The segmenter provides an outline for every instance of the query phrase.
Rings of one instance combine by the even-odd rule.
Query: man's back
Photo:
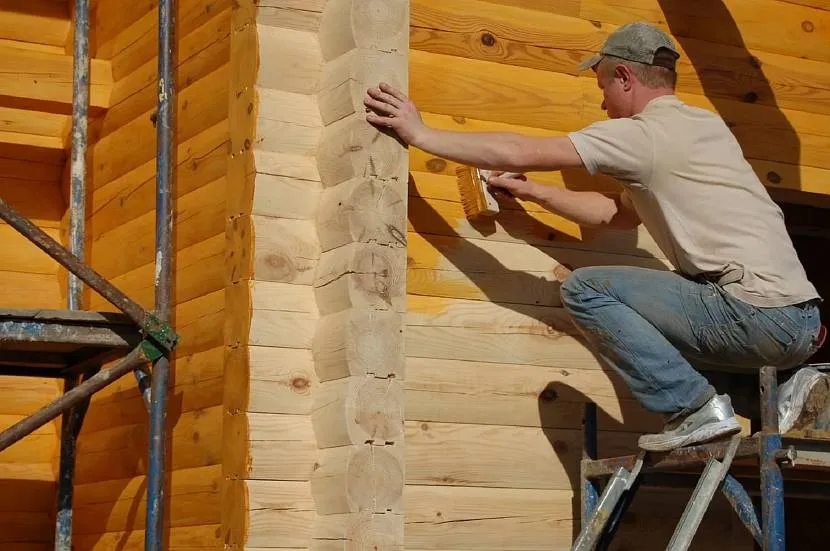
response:
[[[623,182],[642,221],[667,256],[680,271],[691,276],[706,275],[720,281],[726,290],[745,301],[758,306],[779,306],[801,302],[819,296],[808,279],[787,234],[781,209],[774,203],[746,160],[736,139],[720,117],[708,111],[686,105],[675,96],[663,96],[651,101],[641,113],[631,118],[603,121],[571,136],[591,173],[599,170],[618,177]]]

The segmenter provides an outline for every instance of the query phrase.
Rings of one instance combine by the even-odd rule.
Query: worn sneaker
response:
[[[699,409],[686,415],[670,419],[666,424],[662,432],[655,434],[647,434],[640,437],[638,441],[639,447],[647,451],[668,451],[680,447],[702,443],[733,435],[741,431],[741,427],[736,418],[728,395],[716,395]]]
[[[802,367],[788,381],[779,387],[778,405],[779,421],[779,432],[784,433],[794,430],[799,430],[814,424],[817,419],[830,407],[830,375],[824,374],[812,367]]]

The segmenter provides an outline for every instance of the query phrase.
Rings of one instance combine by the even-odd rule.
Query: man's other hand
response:
[[[369,111],[366,116],[367,121],[378,126],[388,128],[395,131],[402,140],[411,145],[417,145],[418,138],[424,134],[427,129],[415,104],[403,93],[382,81],[377,88],[369,88],[364,103]]]
[[[498,171],[493,171],[487,179],[488,188],[497,195],[500,194],[513,197],[524,200],[536,201],[537,197],[536,191],[538,184],[529,179],[523,174],[506,173]]]

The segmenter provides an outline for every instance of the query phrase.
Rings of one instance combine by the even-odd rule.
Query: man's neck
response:
[[[644,87],[639,89],[637,94],[634,99],[634,105],[633,105],[635,114],[641,113],[652,100],[662,97],[675,95],[675,90],[671,88],[648,88]]]

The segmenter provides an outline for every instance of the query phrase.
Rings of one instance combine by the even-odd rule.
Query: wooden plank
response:
[[[33,108],[44,111],[63,114],[71,113],[73,60],[71,56],[12,47],[4,43],[0,48],[0,88],[4,93],[0,101],[5,107],[16,108]],[[112,83],[109,64],[105,61],[91,58],[90,75],[90,106],[92,110],[108,108]]]
[[[54,433],[52,434],[30,434],[14,445],[0,452],[0,465],[12,463],[21,463],[25,464],[33,462],[46,462],[51,460],[59,450],[59,439]]]
[[[406,491],[406,548],[411,549],[501,549],[532,550],[545,548],[566,549],[572,544],[572,518],[579,518],[579,512],[575,510],[574,492],[569,489],[549,490],[427,486],[408,485]]]
[[[413,25],[411,47],[419,50],[576,75],[578,62],[598,50],[606,37],[619,27],[607,24],[595,25],[589,20],[532,10],[495,5],[489,2],[438,2],[434,0],[417,0],[413,5]],[[812,78],[820,70],[821,62],[757,50],[752,50],[686,38],[677,41],[681,55],[678,67],[678,91],[742,100],[752,91],[755,95],[755,103],[826,113],[830,96],[830,79],[824,77]]]
[[[65,206],[61,193],[58,175],[51,171],[57,171],[58,167],[51,165],[44,165],[33,161],[17,160],[8,160],[0,157],[0,164],[17,173],[22,178],[27,170],[42,178],[55,178],[44,180],[31,180],[6,176],[0,176],[0,195],[10,206],[42,228],[59,229],[65,210]]]
[[[297,220],[256,216],[252,216],[255,240],[254,273],[255,278],[262,281],[275,281],[309,285],[313,283],[320,250],[313,220]]]
[[[8,271],[0,271],[0,304],[9,308],[60,308],[62,294],[56,274],[37,274]]]
[[[217,466],[198,469],[174,470],[171,474],[171,483],[166,487],[166,492],[170,497],[167,519],[170,526],[186,526],[212,524],[219,522],[219,483],[222,474]],[[121,495],[112,500],[87,502],[80,503],[75,506],[74,530],[79,534],[96,534],[124,530],[130,530],[144,527],[146,515],[146,483],[138,478],[102,483],[111,489],[114,485],[127,484]]]
[[[174,279],[173,298],[174,304],[180,304],[222,289],[224,282],[225,234],[217,234],[205,240],[175,251],[175,260],[176,270]],[[155,286],[154,278],[155,272],[155,261],[113,278],[111,282],[128,293],[131,298],[146,308],[154,308]],[[102,311],[117,311],[116,307],[96,293],[90,291],[90,308]]]
[[[313,364],[313,358],[309,349],[286,348],[251,346],[248,350],[250,366],[250,392],[247,411],[265,413],[310,414],[313,406],[313,393],[319,382]]]
[[[662,419],[646,411],[632,396],[618,376],[605,370],[572,368],[566,369],[547,366],[526,366],[510,364],[417,358],[407,359],[406,399],[408,420],[459,423],[578,429],[582,426],[585,402],[595,402],[598,406],[598,422],[601,429],[637,433],[662,429]]]
[[[146,423],[116,427],[83,435],[79,440],[79,460],[76,476],[78,485],[108,480],[129,478],[146,473],[147,427]],[[174,470],[215,465],[221,463],[221,432],[222,406],[182,414],[169,431],[168,446],[172,460],[170,468]],[[218,517],[218,503],[215,511]]]
[[[49,542],[53,540],[54,523],[49,512],[9,512],[0,516],[0,541],[4,546],[8,543],[19,542]]]
[[[185,551],[215,551],[222,548],[219,523],[194,526],[172,526],[166,533],[166,543],[170,548]],[[110,551],[114,549],[121,551],[143,551],[145,543],[144,529],[134,529],[128,531],[110,532],[99,534],[80,534],[73,539],[73,545],[77,551]]]
[[[168,414],[171,418],[176,418],[182,414],[206,409],[222,404],[224,354],[221,346],[185,357],[175,358],[172,366],[175,371],[175,378],[171,386]],[[104,391],[96,393],[85,419],[84,428],[85,432],[92,433],[117,426],[138,425],[146,421],[146,410],[133,378],[125,377],[114,383]]]
[[[41,112],[35,114],[30,110],[0,107],[0,131],[14,133],[57,138],[62,137],[63,132],[70,120],[70,116],[58,114]]]
[[[0,513],[4,514],[10,512],[42,512],[51,510],[54,503],[57,488],[55,481],[24,479],[9,479],[4,477],[0,482]],[[2,465],[4,470],[6,465]]]
[[[267,25],[257,25],[260,54],[268,57],[268,63],[260,67],[256,85],[261,87],[303,94],[311,94],[317,91],[323,63],[318,37],[315,33],[278,28]],[[280,56],[269,56],[267,52],[281,52]]]
[[[573,76],[456,57],[411,50],[410,55],[410,97],[422,110],[434,113],[530,126],[552,130],[571,131],[581,128],[587,122],[581,115],[583,99],[579,78]],[[555,97],[550,95],[550,90],[557,90]],[[500,105],[498,110],[493,109],[493,105]]]
[[[247,490],[249,511],[248,528],[249,537],[244,548],[249,551],[256,548],[269,548],[278,543],[280,547],[294,547],[301,548],[309,544],[315,518],[315,509],[308,482],[296,482],[261,480],[249,480],[244,483]]]
[[[569,336],[556,336],[533,334],[519,334],[501,333],[497,341],[490,333],[473,328],[452,327],[407,326],[406,331],[406,348],[408,357],[426,358],[525,365],[546,366],[564,369],[601,369],[600,364],[590,349],[577,339]]]
[[[58,270],[58,263],[9,225],[0,224],[0,240],[4,245],[0,251],[0,267],[6,271],[25,273],[55,275]],[[44,232],[54,239],[60,240],[59,230],[55,228],[43,228]]]
[[[585,266],[631,265],[660,270],[669,269],[668,262],[659,259],[549,247],[532,247],[520,244],[408,233],[407,292],[411,294],[487,300],[498,302],[555,306],[560,304],[558,287],[567,277],[571,270]]]
[[[482,425],[452,424],[406,421],[406,470],[407,484],[567,490],[578,486],[580,461],[582,450],[582,431],[578,430]],[[600,456],[613,456],[631,452],[636,447],[637,434],[600,432]]]
[[[93,240],[89,256],[89,260],[97,271],[106,277],[113,278],[150,263],[155,257],[155,212],[150,212],[102,234],[96,232],[94,223],[89,236]],[[225,223],[224,216],[225,205],[222,200],[226,184],[224,176],[181,197],[175,204],[175,212],[176,228],[174,246],[175,250],[180,250],[200,242],[223,231]]]
[[[180,87],[180,91],[209,74],[228,62],[230,51],[229,24],[230,10],[225,10],[199,28],[181,38],[175,71]],[[100,126],[100,135],[107,135],[155,106],[157,102],[155,90],[157,86],[157,59],[153,57],[115,81],[113,85],[111,107]],[[158,47],[154,47],[152,52],[154,57]]]
[[[258,24],[301,31],[318,32],[320,28],[324,3],[318,0],[300,3],[281,0],[261,0],[258,5],[256,20]]]
[[[823,61],[830,61],[830,55],[823,46],[830,38],[830,13],[824,10],[784,3],[776,0],[721,0],[708,2],[705,9],[678,1],[652,0],[581,0],[579,16],[585,19],[617,24],[622,24],[634,20],[646,20],[656,24],[665,30],[671,29],[678,36],[694,38],[741,47],[748,47],[770,52]]]
[[[117,81],[134,71],[144,64],[157,57],[158,47],[158,13],[157,2],[154,2],[153,10],[139,19],[119,34],[118,39],[128,45],[112,57],[112,67],[113,79]],[[229,0],[181,0],[177,6],[177,34],[183,42],[190,34],[206,31],[209,27],[214,27],[219,20],[224,27],[225,37],[230,33],[230,9],[233,3]],[[186,47],[181,52],[180,63],[189,57],[190,51]]]
[[[156,161],[153,159],[109,183],[96,187],[91,194],[91,202],[87,217],[93,220],[94,235],[100,235],[155,209],[156,191]],[[178,145],[175,194],[176,199],[224,176],[227,162],[228,136],[227,121],[222,121]]]
[[[92,154],[98,161],[93,163],[90,176],[97,187],[113,180],[140,166],[154,158],[156,133],[151,118],[155,106],[152,105],[139,117],[132,120],[111,133],[104,135],[92,148]],[[189,139],[227,118],[228,107],[226,97],[228,86],[228,66],[224,65],[203,78],[179,90],[177,97],[177,137],[180,143]]]
[[[70,29],[69,11],[66,3],[49,1],[32,2],[28,0],[3,0],[3,16],[0,20],[0,37],[5,39],[63,47]]]

